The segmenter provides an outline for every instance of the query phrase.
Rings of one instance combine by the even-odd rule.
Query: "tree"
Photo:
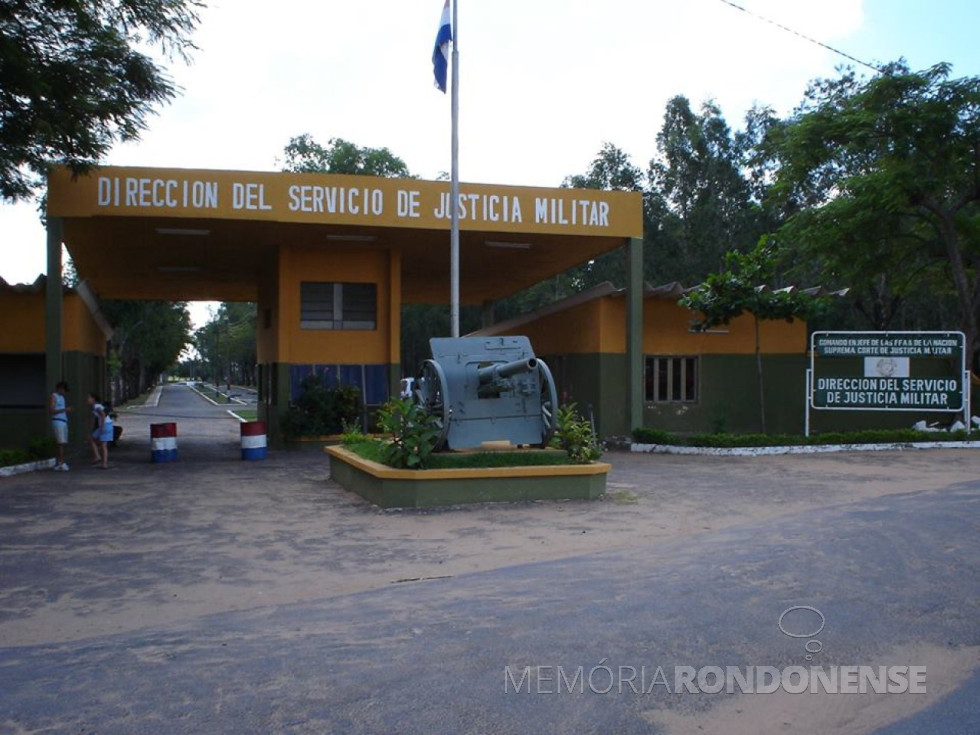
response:
[[[186,302],[138,301],[109,300],[102,303],[102,311],[114,329],[110,350],[110,370],[112,381],[113,403],[137,396],[158,380],[161,374],[175,364],[180,354],[190,341],[190,318]]]
[[[199,21],[197,13],[204,5],[197,0],[9,0],[0,4],[0,197],[11,199],[29,198],[42,184],[49,163],[63,163],[78,175],[92,169],[117,141],[137,140],[155,106],[173,99],[177,90],[163,68],[138,48],[156,47],[172,57],[176,54],[185,60],[193,47],[189,37]]]
[[[796,318],[809,320],[819,313],[823,305],[822,300],[803,291],[787,288],[775,290],[771,287],[775,276],[776,253],[771,243],[764,238],[750,253],[729,252],[725,257],[725,269],[709,275],[704,282],[681,299],[681,304],[699,314],[692,323],[694,329],[702,331],[726,324],[745,313],[751,313],[754,323],[755,349],[761,432],[767,433],[760,325],[761,320],[781,319],[792,322]]]
[[[600,190],[638,191],[643,190],[644,178],[642,171],[633,164],[628,154],[610,142],[605,142],[585,174],[567,176],[562,183],[563,188],[595,189]]]
[[[217,384],[222,380],[250,386],[256,382],[254,367],[257,361],[256,348],[256,304],[250,303],[222,302],[207,323],[195,332],[193,342],[206,369],[206,375]]]
[[[832,275],[849,281],[871,301],[886,307],[925,280],[936,294],[955,293],[972,368],[977,368],[980,330],[980,77],[950,79],[951,66],[943,63],[921,72],[911,72],[904,62],[895,62],[869,80],[859,79],[852,70],[845,70],[839,79],[813,81],[803,104],[785,124],[773,127],[768,144],[780,163],[773,195],[785,207],[796,210],[777,234],[792,257],[814,259],[824,264]],[[888,314],[880,314],[881,322],[887,324]]]
[[[699,282],[710,272],[720,267],[725,253],[732,250],[749,250],[766,230],[759,218],[759,205],[753,202],[753,189],[746,177],[747,138],[736,138],[715,102],[706,101],[696,114],[686,97],[676,96],[667,102],[662,127],[657,136],[657,155],[650,163],[649,173],[650,189],[646,198],[646,211],[650,226],[647,233],[649,260],[648,273],[657,281]]]
[[[386,148],[359,147],[355,144],[340,138],[330,138],[327,147],[320,146],[308,133],[291,138],[284,150],[285,159],[283,167],[284,171],[296,173],[322,173],[359,175],[395,178],[412,178],[408,168],[404,161]]]

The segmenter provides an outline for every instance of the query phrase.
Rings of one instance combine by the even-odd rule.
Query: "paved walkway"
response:
[[[728,459],[615,455],[606,501],[488,505],[446,510],[380,511],[330,482],[327,459],[317,452],[271,452],[267,462],[239,462],[237,422],[182,387],[167,386],[158,407],[120,418],[128,433],[108,472],[36,473],[0,481],[0,732],[107,733],[525,733],[723,733],[817,732],[910,734],[980,732],[978,650],[980,455],[970,451]],[[928,665],[927,695],[758,695],[635,693],[621,679],[646,667],[646,686],[657,667],[693,666],[886,665]],[[789,638],[778,630],[781,612],[800,604],[817,608],[827,620],[815,660],[805,662],[806,639]],[[178,420],[181,462],[156,465],[149,463],[149,422]],[[582,691],[555,693],[559,665],[566,677],[598,671]],[[518,681],[527,670],[521,692],[505,691],[507,671]],[[605,668],[613,670],[617,686],[606,694]]]

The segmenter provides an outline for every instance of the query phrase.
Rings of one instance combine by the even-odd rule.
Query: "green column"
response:
[[[273,448],[282,448],[284,439],[280,423],[281,416],[288,410],[291,395],[290,374],[290,365],[281,363],[270,363],[266,367],[270,374],[267,380],[271,379],[271,389],[267,398],[267,411],[260,410],[260,418],[264,418],[267,423],[267,434],[269,445]]]
[[[495,321],[495,302],[492,300],[486,300],[482,303],[481,318],[481,328],[488,328],[494,325]]]
[[[628,282],[627,305],[627,386],[627,415],[629,431],[642,426],[644,401],[643,388],[643,315],[644,295],[643,262],[643,240],[639,238],[630,238],[626,246]]]
[[[62,252],[62,220],[58,218],[49,218],[47,222],[47,277],[45,297],[45,347],[46,357],[45,366],[47,390],[53,392],[55,384],[63,379],[62,350],[62,318],[63,296],[61,250]]]

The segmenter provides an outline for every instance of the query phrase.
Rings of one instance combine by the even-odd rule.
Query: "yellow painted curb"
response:
[[[373,461],[367,460],[340,446],[329,446],[324,448],[325,452],[379,479],[418,480],[446,480],[530,477],[581,476],[607,474],[611,469],[611,465],[603,462],[595,462],[583,465],[548,465],[509,467],[420,470],[395,469]]]

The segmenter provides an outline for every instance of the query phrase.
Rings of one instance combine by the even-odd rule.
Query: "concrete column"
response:
[[[643,337],[644,280],[643,275],[643,240],[639,238],[630,238],[626,246],[627,270],[627,323],[626,327],[627,343],[627,418],[629,431],[641,427],[643,422],[644,393],[643,370],[644,366]]]
[[[269,446],[278,449],[283,447],[284,439],[280,424],[280,418],[288,409],[291,396],[290,365],[283,363],[273,363],[265,365],[265,369],[268,373],[266,380],[272,383],[267,400],[263,405],[264,410],[260,415],[267,423],[267,435]]]
[[[389,397],[398,397],[400,390],[400,382],[403,370],[413,371],[413,366],[401,366],[401,321],[402,299],[402,259],[400,251],[394,248],[389,251],[389,273],[388,282],[389,304],[389,363],[388,367],[389,375]]]
[[[495,315],[494,311],[495,303],[493,300],[485,300],[482,305],[481,318],[481,328],[490,328],[495,322]]]
[[[49,217],[47,223],[47,277],[45,297],[45,344],[46,358],[45,362],[46,384],[48,392],[53,392],[55,384],[63,379],[62,348],[62,312],[63,308],[62,261],[62,222],[60,218]]]

